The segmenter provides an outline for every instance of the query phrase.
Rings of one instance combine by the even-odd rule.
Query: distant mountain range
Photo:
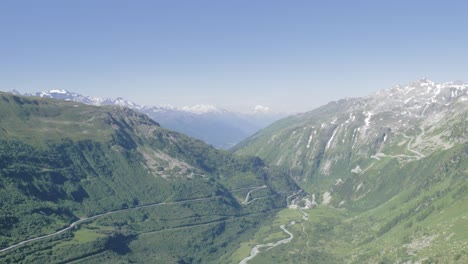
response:
[[[228,149],[251,135],[282,117],[287,115],[283,113],[271,113],[267,107],[257,106],[251,113],[245,113],[233,112],[210,105],[199,104],[192,106],[177,107],[168,105],[164,106],[143,106],[120,97],[116,98],[104,98],[87,96],[61,89],[52,89],[54,90],[32,93],[21,93],[15,90],[9,92],[17,95],[41,97],[72,101],[96,106],[113,105],[126,107],[140,112],[146,114],[164,127],[187,135],[204,141],[212,145],[217,148]]]

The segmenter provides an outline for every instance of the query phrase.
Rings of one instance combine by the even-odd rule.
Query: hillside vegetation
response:
[[[302,193],[296,202],[309,215],[307,220],[298,218],[291,208],[280,213],[277,218],[297,223],[289,226],[295,237],[289,244],[263,252],[249,263],[392,263],[468,263],[468,120],[468,85],[455,83],[437,84],[427,80],[421,80],[405,87],[395,87],[364,98],[346,99],[331,103],[310,112],[286,118],[261,131],[236,147],[235,152],[239,154],[258,155],[268,163],[282,168],[283,172],[290,175],[307,193]],[[259,230],[253,243],[260,242],[269,235]],[[277,225],[275,230],[282,236],[286,236]]]
[[[219,257],[234,251],[241,241],[247,239],[273,214],[286,205],[285,197],[299,188],[286,176],[266,167],[261,159],[253,157],[240,157],[214,148],[202,142],[163,128],[146,116],[125,108],[115,107],[97,107],[69,102],[18,96],[0,93],[0,250],[35,237],[52,234],[77,222],[72,228],[57,235],[23,244],[0,253],[0,262],[5,263],[142,263],[216,263]],[[247,204],[242,203],[249,191],[260,186],[266,187],[251,193],[249,199],[259,198]]]

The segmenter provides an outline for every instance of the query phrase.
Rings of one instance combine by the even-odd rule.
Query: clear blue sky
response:
[[[154,105],[164,104],[183,105],[206,103],[236,110],[244,110],[262,104],[279,111],[299,111],[310,110],[329,101],[347,97],[365,96],[380,89],[407,83],[425,76],[437,82],[457,80],[468,81],[468,5],[461,1],[377,1],[367,1],[233,0],[170,0],[164,1],[76,0],[38,1],[0,0],[0,90],[18,89],[21,93],[59,88],[94,96],[124,97],[141,104]]]

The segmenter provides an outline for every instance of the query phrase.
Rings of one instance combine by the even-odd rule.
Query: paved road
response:
[[[100,214],[93,216],[80,219],[72,223],[68,226],[54,233],[37,237],[22,241],[9,247],[2,249],[0,249],[0,253],[6,252],[15,248],[31,242],[40,240],[52,237],[60,234],[72,229],[76,226],[83,222],[101,217],[106,216],[113,214],[132,210],[136,210],[164,205],[172,205],[190,202],[203,201],[209,200],[221,197],[220,195],[215,196],[204,198],[191,199],[187,200],[172,202],[164,202],[145,205],[140,206],[131,208],[116,210]],[[256,186],[243,188],[232,190],[230,192],[247,189],[254,189],[249,191],[243,203],[245,204],[249,204],[248,200],[251,192],[262,189],[268,187],[265,185],[261,186]]]
[[[250,194],[255,191],[266,188],[268,187],[265,185],[262,186],[258,187],[248,192],[246,196],[244,202],[243,200],[242,204],[248,204],[249,202]]]
[[[263,248],[268,248],[265,250],[269,250],[280,245],[289,243],[294,237],[294,235],[285,228],[285,225],[281,225],[280,227],[283,231],[289,235],[289,237],[285,239],[282,239],[274,243],[272,242],[265,244],[259,244],[253,247],[249,256],[243,259],[238,263],[241,264],[246,264],[251,260],[256,257],[256,255],[260,253],[260,249]]]
[[[22,241],[9,247],[0,250],[0,254],[1,253],[8,251],[20,246],[31,242],[40,240],[58,235],[67,231],[73,228],[79,224],[86,221],[95,219],[101,217],[111,215],[113,214],[127,211],[153,207],[164,205],[172,205],[184,203],[189,202],[204,201],[209,200],[220,197],[219,195],[205,198],[200,198],[180,201],[172,202],[164,202],[151,204],[130,208],[117,210],[104,213],[93,216],[80,219],[72,223],[67,227],[60,230],[54,233]]]

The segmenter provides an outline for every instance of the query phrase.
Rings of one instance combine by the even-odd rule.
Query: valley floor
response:
[[[302,210],[296,209],[285,209],[277,213],[270,225],[262,227],[251,240],[244,242],[226,263],[374,263],[468,263],[468,211],[464,210],[467,201],[462,200],[446,208],[443,208],[423,219],[419,218],[410,219],[396,224],[386,232],[382,232],[382,227],[388,224],[389,211],[395,211],[394,204],[390,203],[365,213],[354,213],[344,209],[337,209],[322,205],[315,208],[305,210],[309,217],[304,219]]]

